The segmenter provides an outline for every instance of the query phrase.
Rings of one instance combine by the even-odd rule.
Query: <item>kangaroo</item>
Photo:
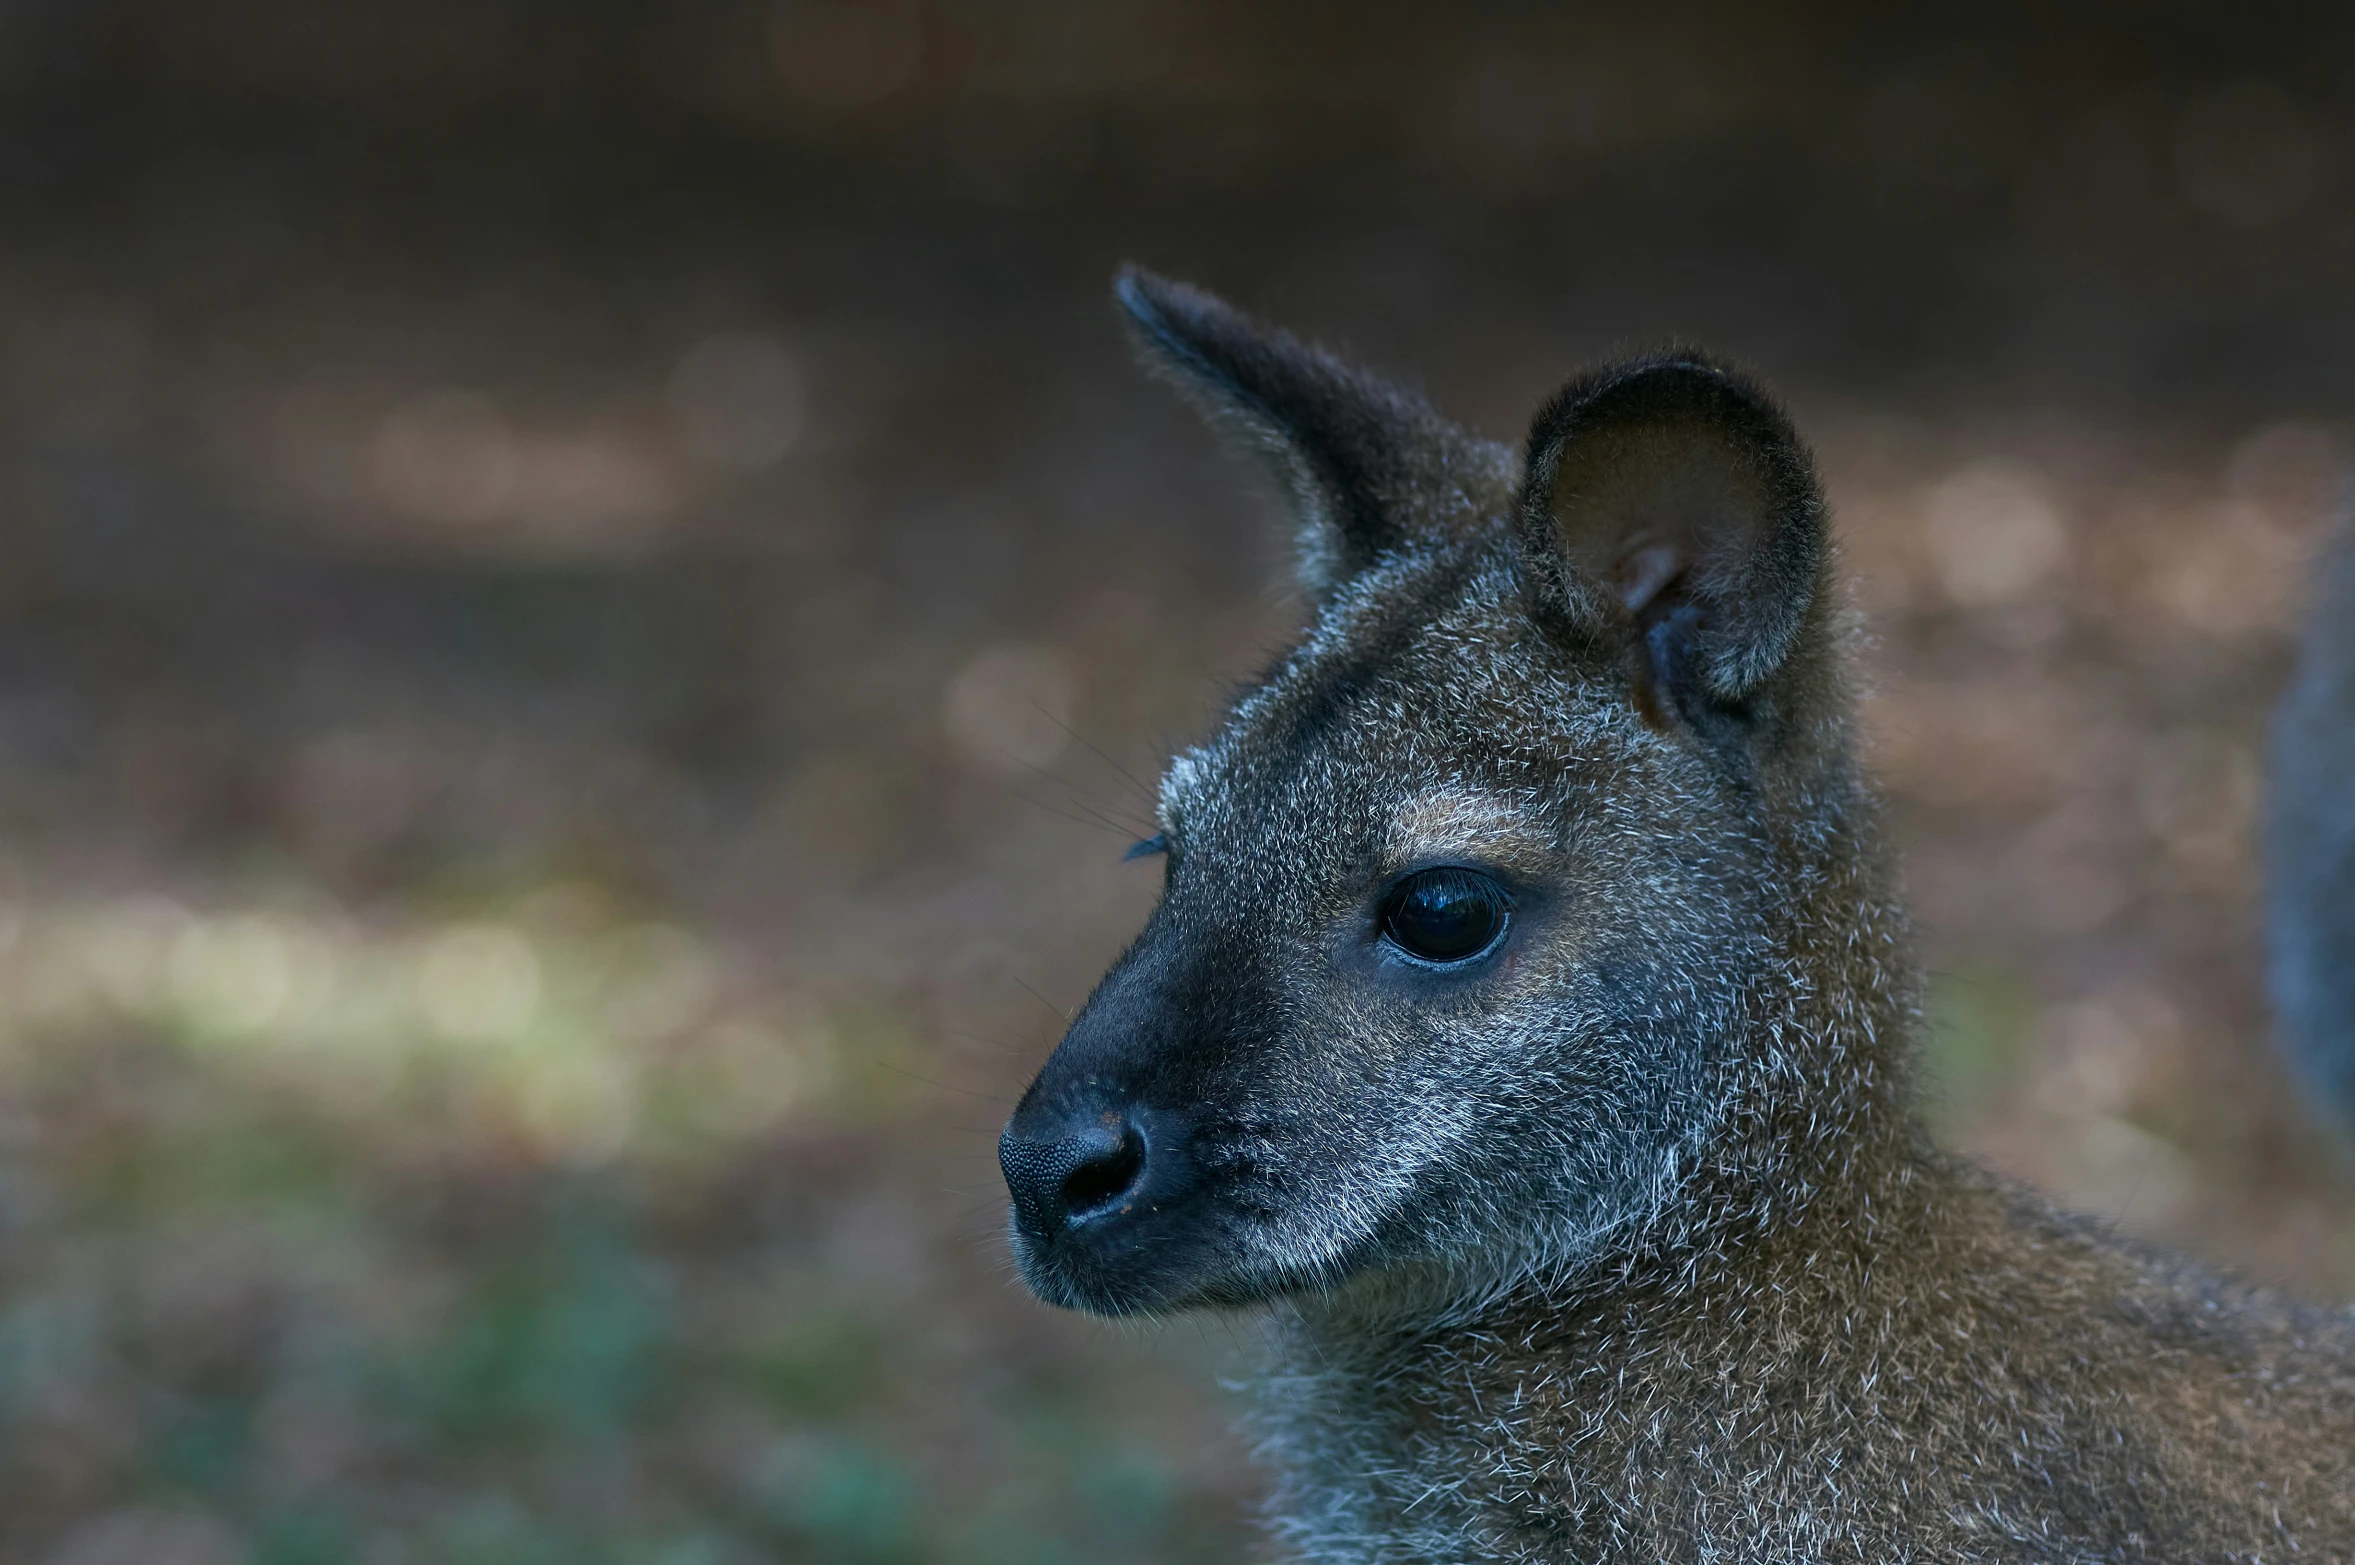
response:
[[[1852,627],[1813,461],[1780,408],[1745,374],[1696,352],[1633,358],[1579,377],[1539,409],[1520,455],[1449,424],[1419,398],[1179,284],[1130,269],[1116,287],[1146,359],[1270,462],[1295,516],[1310,627],[1159,786],[1163,897],[1020,1101],[1000,1141],[1019,1270],[1042,1300],[1111,1317],[1256,1307],[1271,1324],[1254,1416],[1278,1547],[1300,1562],[2355,1561],[2355,1316],[2305,1307],[2122,1241],[1933,1146],[1913,1102],[1920,979],[1873,790],[1857,759]]]

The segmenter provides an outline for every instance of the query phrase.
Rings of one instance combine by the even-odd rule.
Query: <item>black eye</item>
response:
[[[1434,964],[1460,963],[1486,953],[1500,941],[1508,922],[1510,903],[1502,888],[1484,874],[1462,868],[1446,867],[1423,870],[1403,880],[1392,892],[1381,912],[1382,933],[1406,954]]]

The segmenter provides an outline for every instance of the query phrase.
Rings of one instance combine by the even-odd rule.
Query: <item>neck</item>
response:
[[[1921,979],[1874,801],[1845,758],[1845,746],[1806,809],[1774,800],[1771,814],[1796,825],[1768,834],[1774,872],[1782,878],[1769,929],[1771,959],[1753,993],[1747,1036],[1722,1064],[1718,1101],[1723,1105],[1690,1188],[1674,1203],[1672,1246],[1680,1255],[1732,1253],[1742,1233],[1837,1233],[1850,1245],[1877,1237],[1898,1191],[1917,1181],[1929,1157],[1913,1094]]]

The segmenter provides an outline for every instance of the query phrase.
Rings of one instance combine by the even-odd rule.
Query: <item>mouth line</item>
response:
[[[1033,1293],[1048,1304],[1106,1318],[1253,1306],[1289,1296],[1323,1293],[1366,1265],[1365,1244],[1354,1244],[1340,1255],[1322,1254],[1310,1260],[1286,1259],[1251,1241],[1250,1231],[1261,1229],[1270,1213],[1253,1204],[1232,1207],[1226,1214],[1246,1231],[1238,1234],[1235,1222],[1138,1235],[1091,1235],[1087,1221],[1044,1241],[1009,1225],[1018,1272]]]

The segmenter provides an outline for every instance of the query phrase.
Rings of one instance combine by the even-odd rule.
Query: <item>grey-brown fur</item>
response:
[[[1019,1105],[1002,1144],[1024,1274],[1049,1301],[1114,1314],[1258,1304],[1273,1324],[1255,1428],[1274,1475],[1271,1526],[1290,1558],[1312,1561],[2054,1561],[2355,1559],[2355,1325],[2140,1252],[1932,1149],[1912,1110],[1917,972],[1854,737],[1847,626],[1813,466],[1778,410],[1744,378],[1691,354],[1632,361],[1577,381],[1539,414],[1522,456],[1464,433],[1401,393],[1177,285],[1130,273],[1121,292],[1152,360],[1271,457],[1295,499],[1315,620],[1303,640],[1163,782],[1166,895]],[[1501,889],[1510,920],[1477,958],[1433,964],[1407,952],[1389,911],[1418,877],[1445,870]]]

